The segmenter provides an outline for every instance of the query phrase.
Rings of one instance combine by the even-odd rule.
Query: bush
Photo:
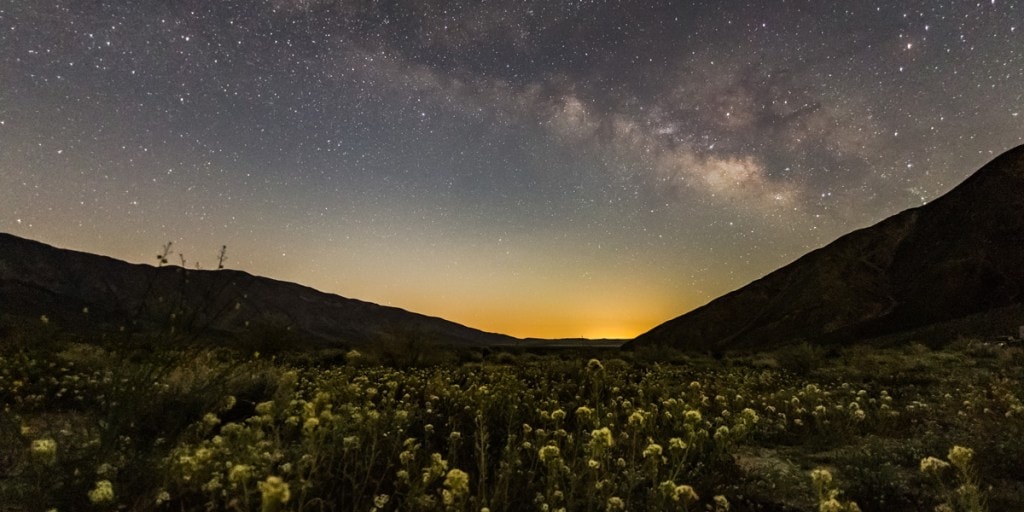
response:
[[[781,368],[800,376],[806,376],[821,366],[824,360],[825,350],[819,346],[813,345],[804,340],[794,345],[780,349],[776,354],[776,359]]]

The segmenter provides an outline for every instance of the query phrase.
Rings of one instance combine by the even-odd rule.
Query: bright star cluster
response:
[[[617,1],[265,0],[55,1],[0,4],[0,230],[68,248],[148,263],[168,239],[189,265],[215,266],[217,249],[228,245],[229,267],[445,318],[474,327],[524,337],[631,337],[752,280],[841,235],[940,196],[999,153],[1024,142],[1024,3],[1000,0],[976,2]]]

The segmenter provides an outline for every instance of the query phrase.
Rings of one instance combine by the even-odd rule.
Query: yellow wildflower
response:
[[[962,470],[968,467],[973,457],[974,453],[973,449],[956,445],[951,448],[947,457],[952,465]]]
[[[88,492],[88,495],[90,502],[96,505],[107,504],[114,502],[114,493],[112,485],[109,480],[101,480],[96,483],[96,487],[92,490]]]
[[[274,476],[268,476],[265,481],[259,483],[259,487],[261,494],[262,506],[262,510],[267,512],[279,510],[290,500],[290,491],[289,484],[283,481],[280,477]]]
[[[49,438],[33,440],[30,447],[30,451],[33,459],[45,466],[53,465],[56,461],[57,451],[57,444],[53,439]]]

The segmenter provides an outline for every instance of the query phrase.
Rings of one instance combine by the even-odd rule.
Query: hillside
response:
[[[799,340],[834,342],[870,338],[962,318],[1024,302],[1024,145],[997,157],[947,194],[922,207],[906,210],[867,228],[855,231],[740,289],[723,296],[702,307],[659,325],[626,346],[663,345],[696,350],[716,350],[771,347]]]
[[[236,270],[190,270],[179,267],[132,264],[102,256],[57,248],[0,232],[0,318],[9,326],[36,323],[45,314],[50,325],[85,336],[106,335],[122,332],[169,335],[175,339],[218,338],[231,339],[274,338],[289,342],[332,346],[358,346],[399,339],[451,345],[507,345],[518,341],[508,336],[484,332],[438,318],[325,293],[301,285],[260,277]]]

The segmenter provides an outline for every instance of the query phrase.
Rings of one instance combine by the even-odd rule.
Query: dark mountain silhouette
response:
[[[236,270],[190,270],[175,266],[155,266],[129,263],[102,256],[58,248],[0,232],[0,313],[6,325],[39,324],[44,314],[51,328],[82,335],[157,334],[172,339],[220,338],[242,340],[260,336],[290,342],[331,346],[361,346],[384,341],[418,342],[451,345],[495,346],[513,344],[519,340],[508,336],[484,332],[438,318],[325,293],[301,285],[255,276]]]
[[[801,340],[829,343],[873,338],[1000,309],[1018,310],[1024,298],[1024,145],[994,159],[952,191],[926,205],[901,212],[870,227],[855,231],[740,289],[723,296],[698,309],[660,325],[629,343],[627,347],[662,345],[698,350],[720,350],[770,347]]]

